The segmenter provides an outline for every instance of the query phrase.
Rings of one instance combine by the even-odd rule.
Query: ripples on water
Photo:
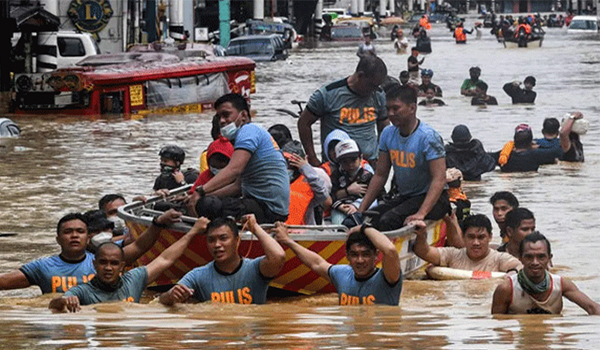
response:
[[[145,305],[113,304],[85,308],[81,314],[54,316],[46,308],[50,297],[28,298],[40,294],[36,289],[0,292],[0,348],[206,348],[219,349],[230,348],[361,349],[365,348],[452,349],[597,349],[599,317],[583,317],[584,311],[566,301],[563,317],[525,316],[495,318],[488,315],[495,282],[405,281],[400,307],[338,307],[335,295],[276,300],[265,306],[212,305],[186,305],[170,310],[155,304]],[[579,109],[593,124],[584,139],[586,163],[543,166],[536,174],[485,174],[481,182],[464,184],[474,211],[491,216],[490,196],[497,190],[513,190],[523,205],[536,214],[537,228],[551,239],[556,270],[572,279],[593,299],[599,301],[600,280],[595,259],[600,242],[597,232],[599,187],[598,161],[599,145],[598,119],[600,46],[597,39],[572,41],[563,29],[549,28],[542,49],[505,49],[484,30],[482,41],[470,36],[468,45],[455,45],[445,27],[432,28],[432,52],[422,67],[434,69],[433,82],[441,86],[448,106],[435,109],[419,108],[418,115],[448,139],[455,124],[468,124],[474,137],[481,139],[487,150],[498,150],[512,135],[515,125],[525,121],[533,127],[535,137],[540,137],[544,117],[560,117],[567,112]],[[129,199],[138,194],[148,194],[159,171],[157,152],[163,144],[176,143],[187,151],[186,165],[197,167],[199,155],[210,142],[210,112],[199,115],[152,116],[141,120],[14,117],[23,130],[22,137],[9,148],[0,149],[0,234],[18,234],[11,237],[0,237],[0,273],[12,271],[29,260],[59,251],[54,239],[56,221],[67,212],[95,209],[101,195],[119,191]],[[252,106],[257,112],[256,122],[266,126],[283,122],[297,135],[296,120],[275,112],[275,108],[296,109],[288,102],[293,99],[307,100],[313,90],[327,82],[352,74],[357,63],[355,45],[344,47],[324,47],[294,53],[288,61],[257,64],[257,89]],[[482,67],[482,79],[489,84],[489,94],[497,97],[500,105],[486,108],[471,107],[468,99],[459,96],[459,87],[473,65]],[[538,97],[534,106],[512,106],[501,88],[504,83],[529,75],[536,76]],[[407,55],[396,55],[389,40],[381,39],[374,43],[393,77],[406,68]]]

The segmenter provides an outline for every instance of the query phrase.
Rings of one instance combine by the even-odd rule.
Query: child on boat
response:
[[[338,143],[335,148],[336,153],[336,157],[339,167],[332,170],[331,176],[332,188],[332,197],[333,201],[331,218],[332,224],[343,224],[350,227],[357,225],[353,221],[351,215],[357,212],[366,191],[369,183],[373,176],[373,172],[370,167],[367,169],[358,146],[354,140],[349,139]],[[377,205],[377,200],[371,205],[373,206]]]

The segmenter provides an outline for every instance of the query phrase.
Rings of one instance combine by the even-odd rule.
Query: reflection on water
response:
[[[40,294],[37,288],[0,292],[0,348],[198,348],[247,348],[344,349],[348,348],[465,349],[597,349],[599,317],[584,317],[585,312],[567,301],[562,317],[534,316],[490,317],[491,298],[496,282],[418,281],[405,282],[400,307],[338,307],[336,295],[280,299],[263,306],[211,305],[184,305],[171,310],[152,303],[148,305],[115,304],[86,307],[77,315],[53,315],[46,309],[50,296],[29,298]],[[544,166],[536,174],[484,174],[482,181],[464,184],[474,212],[491,215],[490,196],[497,190],[514,191],[523,206],[535,212],[538,229],[552,240],[555,267],[595,300],[600,300],[600,279],[595,266],[600,237],[596,234],[600,175],[597,170],[600,147],[597,100],[599,75],[596,62],[600,62],[598,39],[573,41],[562,29],[549,28],[543,48],[534,50],[505,49],[485,31],[482,40],[470,40],[467,45],[454,45],[451,35],[442,25],[432,29],[432,51],[422,67],[434,70],[433,82],[443,88],[446,108],[420,108],[417,115],[448,139],[455,124],[465,123],[490,152],[499,149],[512,136],[515,125],[527,121],[539,138],[543,119],[579,109],[592,122],[590,131],[583,138],[587,163]],[[179,144],[187,153],[185,165],[197,167],[199,154],[208,146],[211,112],[201,114],[154,116],[139,120],[115,118],[99,119],[13,117],[23,130],[21,138],[0,149],[0,273],[12,271],[31,259],[58,252],[54,238],[56,221],[67,212],[93,210],[102,195],[119,191],[129,199],[138,194],[148,194],[159,171],[158,149],[165,144]],[[255,122],[266,126],[283,122],[297,135],[296,120],[274,110],[278,108],[296,109],[288,102],[293,99],[307,100],[312,91],[323,84],[352,73],[358,61],[355,46],[303,50],[292,55],[289,60],[257,64],[257,90],[251,107],[257,111]],[[501,105],[481,108],[471,107],[468,99],[459,96],[459,88],[471,65],[482,67],[482,79],[489,84],[489,94],[496,97]],[[538,97],[534,106],[513,106],[501,88],[504,83],[529,75],[536,76]],[[389,40],[381,39],[374,43],[393,77],[406,68],[407,55],[396,55]]]

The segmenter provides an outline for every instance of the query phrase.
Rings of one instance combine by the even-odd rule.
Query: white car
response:
[[[595,16],[574,16],[567,30],[568,33],[598,33],[598,18]]]

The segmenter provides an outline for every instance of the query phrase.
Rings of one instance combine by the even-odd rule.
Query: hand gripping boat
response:
[[[344,226],[334,225],[316,225],[312,226],[290,226],[290,237],[305,247],[317,253],[332,264],[348,264],[345,252],[345,244],[348,229]],[[283,269],[271,282],[271,286],[289,291],[307,294],[336,292],[333,285],[313,272],[296,257],[292,250],[285,246],[286,260]],[[168,285],[176,283],[184,274],[196,267],[207,264],[213,259],[207,249],[205,237],[200,235],[195,237],[179,260],[156,280],[155,285]],[[162,213],[152,209],[155,203],[167,200],[160,197],[153,197],[145,203],[137,202],[120,207],[118,211],[118,216],[125,220],[130,231],[136,238],[152,223],[152,219]],[[403,276],[410,275],[425,266],[425,262],[416,256],[413,251],[414,242],[416,236],[412,227],[405,227],[400,229],[383,233],[393,241],[400,256]],[[184,216],[182,222],[162,230],[156,244],[138,260],[139,264],[146,265],[189,230],[196,219]],[[264,254],[260,242],[249,232],[240,232],[241,241],[239,252],[242,257],[255,258]],[[446,238],[446,227],[443,220],[428,223],[428,243],[435,246],[443,246]],[[192,186],[187,185],[170,192],[173,196],[184,193]],[[267,230],[274,225],[262,225]],[[377,265],[381,266],[381,256],[379,256]]]

